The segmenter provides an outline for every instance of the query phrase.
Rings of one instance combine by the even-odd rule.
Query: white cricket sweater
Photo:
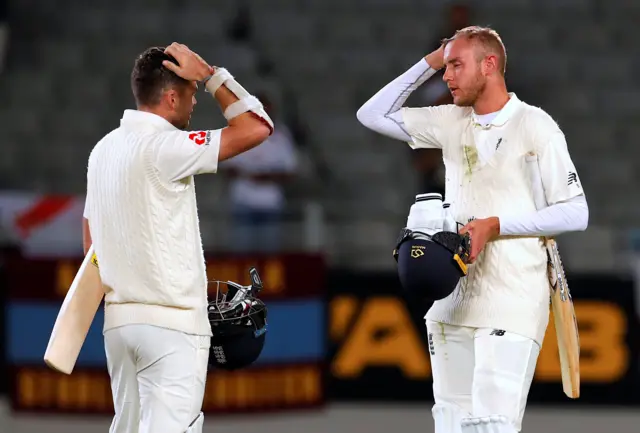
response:
[[[477,133],[472,108],[448,106],[413,109],[403,108],[403,119],[415,140],[424,142],[437,140],[442,147],[446,173],[446,201],[451,203],[450,213],[459,223],[515,212],[534,212],[536,208],[525,157],[528,151],[534,150],[541,154],[550,153],[546,147],[558,129],[556,123],[543,111],[513,98],[492,128],[492,137],[499,137],[499,147],[485,162],[479,156],[474,137]],[[532,236],[501,236],[496,240],[489,243],[450,296],[434,303],[425,317],[430,320],[462,326],[501,329],[531,338],[541,344],[548,324],[550,295],[546,264],[548,259],[541,237]],[[566,174],[563,170],[561,182],[566,186]]]
[[[104,137],[92,150],[88,163],[86,217],[89,223],[93,243],[99,263],[100,276],[105,287],[105,316],[104,331],[127,324],[148,324],[198,335],[212,335],[207,315],[207,282],[204,257],[199,225],[193,174],[213,172],[217,169],[220,131],[187,132],[178,130],[162,118],[153,114],[127,109],[121,122],[121,126]]]

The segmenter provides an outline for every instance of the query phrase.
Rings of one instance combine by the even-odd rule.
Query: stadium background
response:
[[[427,169],[429,154],[420,163],[404,144],[369,133],[355,120],[355,111],[373,93],[437,46],[437,40],[451,33],[450,8],[461,3],[409,0],[313,0],[229,1],[122,0],[85,2],[78,0],[0,0],[0,122],[2,152],[0,162],[1,315],[0,339],[3,401],[0,405],[0,432],[106,432],[111,408],[98,317],[73,377],[66,379],[43,368],[41,359],[55,315],[81,257],[80,227],[87,156],[97,139],[117,125],[124,108],[132,108],[128,79],[134,56],[149,46],[184,42],[212,63],[227,67],[250,91],[266,93],[278,111],[277,121],[291,129],[301,162],[296,181],[286,185],[285,236],[277,251],[235,251],[228,191],[231,179],[223,174],[197,178],[202,227],[211,278],[243,280],[250,265],[259,267],[273,318],[267,348],[256,367],[236,375],[211,375],[206,401],[208,431],[249,431],[255,427],[267,432],[322,431],[383,432],[400,425],[405,429],[432,431],[430,372],[421,318],[425,306],[406,306],[399,298],[390,251],[415,194],[428,187],[437,188],[437,169]],[[640,34],[640,3],[629,0],[486,0],[466,3],[473,23],[490,25],[500,32],[508,49],[508,84],[519,97],[548,111],[562,126],[589,199],[591,217],[588,231],[559,238],[582,330],[582,397],[572,402],[562,394],[552,332],[545,338],[523,431],[637,431],[640,379],[638,274],[640,239],[636,231],[640,205],[633,192],[640,180],[636,147],[640,138],[640,88],[636,79],[640,56],[635,40]],[[194,130],[224,125],[215,102],[201,94],[192,123]],[[411,96],[410,105],[419,105],[438,94],[437,86]]]

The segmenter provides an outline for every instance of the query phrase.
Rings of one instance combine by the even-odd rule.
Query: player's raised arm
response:
[[[219,161],[223,161],[248,150],[263,142],[273,132],[274,126],[272,121],[264,109],[262,103],[254,96],[249,94],[233,77],[225,68],[218,68],[215,73],[206,82],[205,86],[208,92],[213,94],[218,101],[228,122],[228,126],[222,130]]]
[[[228,126],[222,129],[214,130],[188,131],[175,130],[163,133],[155,148],[154,163],[163,178],[172,181],[176,181],[192,175],[217,172],[218,163],[248,150],[262,143],[273,132],[273,122],[263,108],[262,103],[243,88],[226,69],[211,67],[198,55],[183,45],[174,43],[164,51],[176,61],[164,60],[163,66],[191,84],[188,97],[192,99],[191,108],[195,103],[195,93],[198,89],[197,82],[204,83],[206,90],[216,98],[228,122]]]
[[[386,136],[408,142],[413,148],[442,148],[441,131],[447,115],[452,113],[453,106],[410,108],[402,107],[410,95],[415,90],[439,70],[443,68],[445,63],[443,45],[436,50],[423,58],[407,71],[385,86],[365,103],[357,112],[357,117],[360,123],[372,130]]]

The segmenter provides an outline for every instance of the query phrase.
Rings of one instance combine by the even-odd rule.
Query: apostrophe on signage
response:
[[[347,333],[350,325],[353,321],[360,304],[356,298],[351,296],[342,296],[333,300],[330,305],[330,323],[329,334],[332,340],[337,341],[343,338]]]

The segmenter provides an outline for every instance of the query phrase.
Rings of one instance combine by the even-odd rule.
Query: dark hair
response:
[[[138,56],[135,62],[131,75],[131,86],[134,97],[138,106],[153,106],[159,103],[163,90],[172,87],[187,84],[188,81],[180,77],[162,65],[163,60],[167,60],[177,64],[178,63],[174,57],[164,52],[165,47],[150,47]]]

